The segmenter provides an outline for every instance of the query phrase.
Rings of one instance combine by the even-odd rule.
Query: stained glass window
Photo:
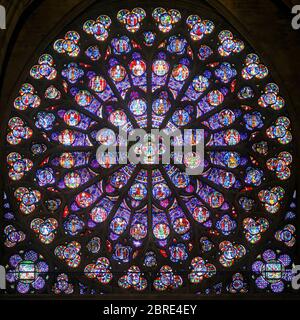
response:
[[[145,7],[107,11],[102,7],[88,18],[79,17],[40,53],[17,88],[6,129],[5,160],[5,178],[3,228],[5,254],[2,260],[7,269],[8,293],[82,294],[145,293],[243,294],[249,292],[281,293],[290,291],[294,253],[296,212],[293,176],[293,147],[291,125],[287,110],[287,102],[281,88],[276,84],[266,63],[237,31],[218,15],[210,11],[190,12],[186,9],[155,8]],[[163,146],[148,148],[146,165],[113,163],[113,155],[107,153],[100,163],[96,156],[99,145],[120,144],[119,127],[129,133],[138,128],[164,130],[168,133],[178,130],[200,128],[204,130],[205,153],[203,174],[188,175],[185,169],[200,160],[195,153],[186,157],[182,165],[155,163],[154,158],[160,158],[164,152]],[[174,141],[174,145],[197,144],[197,138],[192,133],[186,141]],[[145,146],[142,142],[136,149],[137,154]]]

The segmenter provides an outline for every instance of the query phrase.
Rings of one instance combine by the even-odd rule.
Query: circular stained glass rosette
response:
[[[107,292],[108,284],[115,283],[121,290],[176,290],[191,283],[193,292],[211,292],[220,281],[230,288],[230,275],[218,273],[220,269],[232,268],[237,262],[242,269],[247,269],[253,252],[264,251],[264,243],[282,242],[288,248],[294,245],[294,227],[291,220],[280,228],[277,220],[284,217],[284,206],[291,197],[293,173],[293,141],[291,125],[285,106],[286,102],[265,63],[243,39],[223,20],[210,21],[188,11],[159,7],[152,11],[145,4],[145,8],[123,9],[110,15],[93,16],[87,20],[77,19],[78,27],[52,42],[32,65],[16,92],[6,130],[7,201],[14,205],[14,218],[8,224],[18,221],[18,226],[10,226],[5,230],[6,244],[10,251],[22,240],[40,250],[51,266],[59,258],[60,268],[72,268],[76,271],[72,277],[60,278],[84,290],[92,282],[96,292]],[[28,258],[18,265],[19,256],[11,259],[10,269],[24,270],[24,277],[9,275],[10,282],[18,291],[41,290],[48,278],[35,278],[36,262]],[[276,274],[270,275],[271,269],[277,271],[280,261],[273,266],[270,259],[260,270],[270,284],[278,283]],[[136,129],[145,129],[146,135],[135,140]],[[153,129],[164,133],[155,141]],[[264,286],[263,280],[256,280],[260,287]],[[179,270],[186,270],[187,278]],[[32,229],[32,234],[27,232],[29,225]]]

